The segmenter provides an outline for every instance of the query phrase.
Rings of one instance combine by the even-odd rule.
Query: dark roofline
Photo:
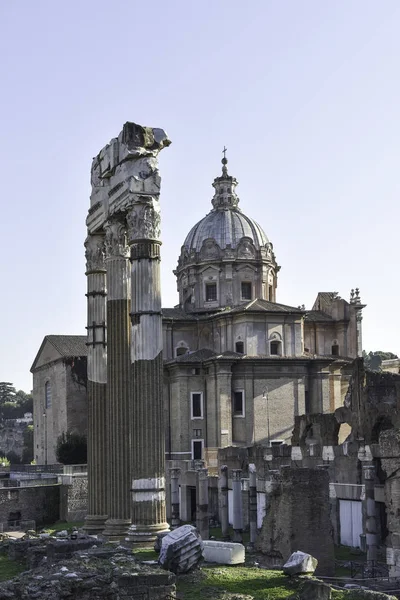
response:
[[[30,372],[33,373],[36,368],[36,365],[46,342],[49,342],[57,352],[61,355],[59,359],[64,358],[71,356],[81,356],[81,354],[74,353],[70,354],[63,354],[54,342],[54,338],[64,337],[65,338],[82,338],[86,340],[86,336],[82,335],[65,335],[49,334],[44,337],[40,347],[37,353],[30,369]],[[83,355],[87,357],[87,352]]]

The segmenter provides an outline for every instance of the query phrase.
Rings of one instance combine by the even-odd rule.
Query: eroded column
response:
[[[202,539],[205,540],[209,539],[209,521],[208,498],[208,468],[202,468],[197,471],[196,505],[196,526]]]
[[[94,234],[88,236],[85,242],[86,252],[87,298],[87,338],[88,354],[87,365],[88,381],[87,386],[88,418],[88,512],[85,522],[85,530],[91,534],[97,534],[102,532],[107,518],[107,480],[106,467],[107,463],[106,394],[107,369],[106,326],[106,277],[104,235],[100,234]]]
[[[363,473],[365,488],[366,521],[366,534],[367,556],[367,561],[376,561],[378,548],[377,533],[376,507],[374,487],[375,489],[375,468],[373,464],[363,466]]]
[[[233,509],[233,541],[242,543],[243,521],[243,507],[242,503],[241,480],[241,476],[242,472],[241,469],[232,469]]]
[[[163,391],[162,325],[160,275],[160,212],[158,198],[158,191],[154,182],[153,196],[140,196],[137,202],[132,204],[127,215],[128,239],[131,249],[131,410],[132,436],[132,479],[131,483],[132,495],[131,511],[132,524],[129,530],[127,540],[134,543],[152,542],[160,532],[167,530],[165,495],[165,441]]]
[[[108,328],[107,351],[107,416],[108,438],[108,515],[104,535],[113,540],[124,539],[130,524],[130,478],[129,408],[130,366],[130,274],[129,251],[126,241],[126,232],[124,220],[119,216],[108,220],[104,227],[106,234],[107,298],[107,324]]]
[[[229,539],[229,522],[228,499],[228,468],[226,465],[222,465],[220,469],[219,492],[219,507],[221,526],[223,540]]]
[[[256,540],[257,534],[257,486],[256,468],[254,464],[249,464],[249,517],[250,539],[250,547],[253,548]]]
[[[180,472],[181,472],[179,468],[171,468],[170,471],[171,493],[171,529],[174,529],[180,526],[180,515],[179,492],[179,482]]]

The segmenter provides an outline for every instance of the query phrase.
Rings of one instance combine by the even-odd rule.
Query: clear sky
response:
[[[400,353],[397,313],[399,298],[398,266],[400,123],[400,2],[396,0],[250,0],[202,0],[105,1],[3,0],[0,4],[0,36],[1,292],[0,296],[1,332],[0,380],[7,380],[28,392],[31,388],[30,367],[45,334],[84,334],[86,317],[84,241],[86,216],[89,204],[91,159],[119,131],[126,120],[166,129],[173,144],[159,155],[162,184],[162,266],[163,306],[172,306],[178,302],[173,271],[186,233],[211,207],[212,181],[220,172],[223,145],[228,146],[229,172],[239,179],[240,208],[264,227],[280,265],[277,301],[311,308],[318,291],[335,291],[348,300],[351,287],[360,287],[362,300],[368,305],[364,312],[364,348]]]

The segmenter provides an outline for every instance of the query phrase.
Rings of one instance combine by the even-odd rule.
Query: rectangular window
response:
[[[207,283],[206,286],[206,300],[207,302],[216,301],[217,299],[217,284],[215,283]]]
[[[204,441],[202,440],[192,440],[192,460],[202,460],[203,456],[203,447]]]
[[[49,381],[47,381],[45,385],[45,408],[47,409],[51,407],[52,400],[51,385]]]
[[[251,300],[252,298],[252,286],[251,282],[242,282],[241,285],[241,298],[244,300]]]
[[[203,396],[202,392],[192,392],[191,395],[191,419],[202,418],[203,418]]]
[[[202,434],[202,429],[193,429],[193,436],[196,438],[201,438]]]
[[[244,390],[233,391],[233,415],[236,416],[242,417],[245,415],[244,398]]]

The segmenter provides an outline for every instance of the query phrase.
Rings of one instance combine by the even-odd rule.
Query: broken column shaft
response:
[[[89,235],[85,243],[86,251],[87,299],[87,312],[88,380],[87,389],[88,409],[88,513],[85,522],[85,528],[88,533],[93,534],[102,533],[107,516],[107,484],[105,466],[107,464],[106,397],[107,365],[106,332],[106,277],[104,235]]]
[[[126,242],[126,229],[124,219],[118,216],[109,220],[104,227],[106,232],[107,298],[108,349],[107,362],[107,411],[108,445],[107,475],[108,483],[108,518],[104,532],[105,536],[112,540],[124,539],[130,524],[130,478],[129,412],[130,362],[130,322],[129,318],[130,300],[130,277],[129,248]]]

